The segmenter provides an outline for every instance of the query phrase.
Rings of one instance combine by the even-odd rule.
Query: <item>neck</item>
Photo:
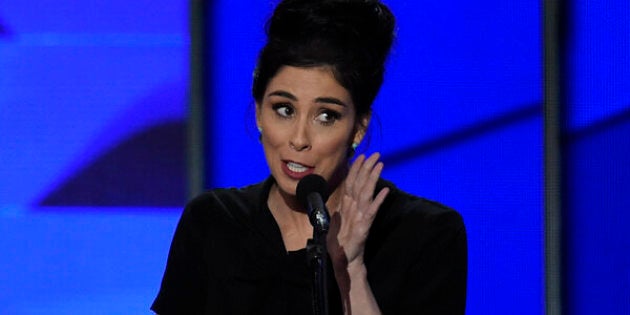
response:
[[[280,230],[286,251],[291,251],[301,249],[305,247],[308,239],[312,236],[312,228],[306,212],[296,199],[296,197],[282,193],[274,183],[270,191],[267,203],[270,210]]]
[[[276,184],[272,184],[274,185],[271,187],[268,199],[268,204],[270,208],[274,208],[289,211],[291,212],[306,213],[306,210],[303,205],[300,204],[295,195],[291,195],[287,193],[282,191]]]
[[[290,195],[280,190],[275,183],[271,188],[267,202],[268,206],[279,225],[291,225],[301,229],[306,224],[310,225],[308,218],[306,209],[300,204],[295,195]]]
[[[344,181],[347,176],[349,169],[348,165],[344,164],[343,166],[338,169],[329,181],[330,196],[326,204],[327,209],[328,208],[329,214],[332,218],[332,214],[336,213],[341,205],[342,197],[344,193],[345,189]]]

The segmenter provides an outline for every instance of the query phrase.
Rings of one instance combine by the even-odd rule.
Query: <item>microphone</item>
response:
[[[315,174],[310,174],[301,179],[298,183],[296,193],[297,198],[300,203],[304,205],[308,212],[309,219],[315,230],[321,232],[327,232],[329,227],[329,215],[325,205],[328,198],[328,184],[324,178]]]
[[[328,198],[328,184],[324,178],[315,174],[310,174],[301,179],[298,183],[296,190],[296,196],[299,202],[304,205],[308,212],[309,220],[313,227],[313,238],[308,240],[307,245],[307,260],[313,271],[312,284],[312,304],[314,314],[328,314],[327,256],[326,241],[326,237],[329,227],[329,216],[326,208],[325,203]]]

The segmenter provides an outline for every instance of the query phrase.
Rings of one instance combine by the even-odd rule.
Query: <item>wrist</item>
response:
[[[342,287],[346,287],[347,290],[352,285],[356,285],[359,283],[367,282],[367,269],[365,265],[362,260],[360,261],[353,261],[353,262],[335,266],[333,269],[338,283]]]
[[[367,276],[367,269],[363,261],[361,260],[359,261],[354,261],[350,263],[347,264],[346,268],[345,268],[348,275],[350,279],[366,278]]]
[[[367,278],[367,270],[366,266],[362,260],[358,260],[347,264],[341,269],[335,273],[340,291],[344,310],[344,314],[381,314]]]

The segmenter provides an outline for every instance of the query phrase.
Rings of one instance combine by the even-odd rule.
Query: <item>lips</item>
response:
[[[305,166],[297,163],[292,162],[288,162],[287,165],[287,166],[289,169],[290,170],[297,173],[302,173],[308,170],[308,167]]]
[[[286,175],[294,179],[300,179],[307,175],[313,173],[314,168],[311,166],[305,165],[292,161],[283,161],[282,168]]]

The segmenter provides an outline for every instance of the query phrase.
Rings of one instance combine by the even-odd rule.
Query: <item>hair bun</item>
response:
[[[308,67],[319,66],[330,66],[337,81],[350,92],[356,109],[357,116],[367,115],[371,110],[371,105],[379,90],[384,78],[385,62],[394,39],[395,18],[389,9],[378,0],[284,0],[277,5],[272,17],[266,23],[267,42],[260,53],[254,75],[252,93],[257,103],[261,102],[268,82],[282,66]]]
[[[384,62],[394,39],[394,17],[388,8],[378,1],[370,0],[324,0],[320,1],[306,0],[286,0],[279,3],[267,25],[267,32],[268,40],[288,43],[303,44],[310,41],[325,42],[348,49],[361,50],[365,53],[369,51],[369,55],[377,61]]]

